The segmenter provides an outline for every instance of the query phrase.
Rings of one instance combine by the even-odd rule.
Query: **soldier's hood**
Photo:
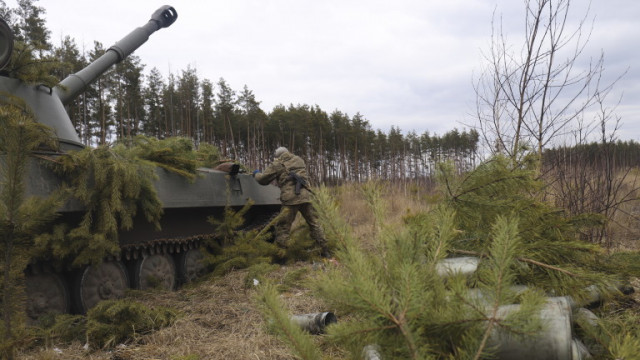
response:
[[[280,160],[287,160],[292,158],[293,156],[293,154],[287,151],[286,151],[277,158]]]

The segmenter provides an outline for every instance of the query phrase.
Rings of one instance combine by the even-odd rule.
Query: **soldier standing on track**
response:
[[[291,226],[298,212],[303,216],[310,228],[312,238],[321,248],[321,256],[326,258],[331,257],[322,228],[318,224],[315,210],[310,199],[311,195],[305,163],[300,157],[291,153],[284,147],[279,147],[275,152],[275,160],[264,172],[254,171],[254,177],[259,184],[266,185],[276,180],[281,192],[280,199],[282,203],[281,218],[276,225],[276,244],[285,249],[289,241]]]

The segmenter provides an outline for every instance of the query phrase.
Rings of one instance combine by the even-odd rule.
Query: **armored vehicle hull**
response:
[[[214,228],[208,221],[209,217],[222,218],[226,206],[239,209],[251,199],[254,203],[245,217],[245,227],[259,227],[268,223],[280,210],[279,189],[274,186],[259,186],[250,175],[244,174],[231,175],[226,172],[210,169],[199,169],[199,176],[193,181],[158,168],[155,184],[164,212],[160,223],[161,229],[157,229],[144,218],[135,218],[132,229],[119,232],[120,254],[107,258],[103,263],[75,268],[68,266],[61,267],[42,261],[30,264],[27,270],[28,316],[33,319],[50,312],[64,312],[84,313],[100,301],[121,297],[128,288],[142,289],[155,288],[174,289],[181,284],[192,281],[204,271],[201,249],[203,240],[211,236]],[[29,182],[30,194],[52,191],[59,180],[44,167],[36,171],[41,177],[37,178],[31,177]],[[77,223],[84,213],[81,205],[71,201],[60,211],[60,222]]]
[[[246,217],[244,226],[251,227],[267,223],[280,210],[279,189],[274,186],[261,186],[248,174],[199,168],[199,176],[193,181],[158,168],[155,187],[164,212],[158,230],[144,219],[135,219],[132,229],[119,232],[120,254],[104,259],[103,263],[74,268],[69,265],[60,266],[56,259],[32,262],[26,270],[27,314],[34,319],[46,313],[55,312],[84,312],[102,300],[117,298],[123,295],[127,288],[161,287],[171,289],[196,277],[202,270],[200,247],[204,238],[212,236],[213,226],[208,221],[208,217],[222,217],[226,206],[241,208],[251,199],[254,203]],[[177,18],[177,12],[171,6],[164,6],[153,13],[149,22],[133,31],[107,50],[105,54],[77,73],[71,75],[52,88],[46,86],[26,84],[20,80],[0,75],[0,102],[16,104],[16,100],[31,110],[37,121],[54,129],[59,141],[60,151],[81,150],[83,146],[64,108],[89,85],[115,64],[123,59],[144,43],[153,32],[171,25]],[[49,168],[33,160],[28,166],[27,195],[47,196],[60,187],[63,181]],[[70,200],[59,211],[59,221],[67,223],[78,222],[85,212],[81,202]],[[12,48],[12,34],[4,21],[0,21],[0,36],[4,45],[0,44],[0,70],[8,63]]]

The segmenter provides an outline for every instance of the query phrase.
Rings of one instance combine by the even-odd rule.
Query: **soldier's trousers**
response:
[[[281,218],[276,225],[276,244],[282,247],[286,247],[289,241],[291,227],[298,212],[300,212],[310,228],[311,237],[321,248],[326,248],[327,244],[323,231],[318,223],[316,213],[312,203],[303,203],[296,205],[283,205],[280,214]]]

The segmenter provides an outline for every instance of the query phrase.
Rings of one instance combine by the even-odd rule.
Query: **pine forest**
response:
[[[388,133],[372,128],[368,120],[358,113],[349,115],[337,109],[328,112],[317,105],[305,104],[280,105],[271,110],[261,109],[259,100],[246,84],[240,89],[235,89],[221,77],[217,81],[199,77],[197,68],[189,67],[164,76],[157,68],[147,69],[141,59],[133,54],[102,76],[68,107],[69,115],[85,146],[96,146],[142,135],[163,139],[169,137],[185,137],[193,140],[196,147],[201,143],[212,144],[219,148],[222,156],[242,163],[251,168],[265,168],[270,160],[272,149],[282,145],[312,161],[308,165],[313,178],[323,182],[363,181],[374,178],[388,180],[423,180],[433,174],[435,163],[446,160],[455,160],[463,170],[473,166],[478,148],[478,134],[473,130],[452,130],[444,135],[411,132],[405,134],[395,126]],[[31,42],[41,58],[55,64],[51,73],[58,81],[78,71],[104,53],[106,49],[102,43],[95,41],[92,49],[82,53],[76,40],[68,36],[58,44],[53,43],[46,28],[41,8],[30,2],[23,2],[23,10],[17,14],[25,17],[15,19],[20,26],[17,38]]]

